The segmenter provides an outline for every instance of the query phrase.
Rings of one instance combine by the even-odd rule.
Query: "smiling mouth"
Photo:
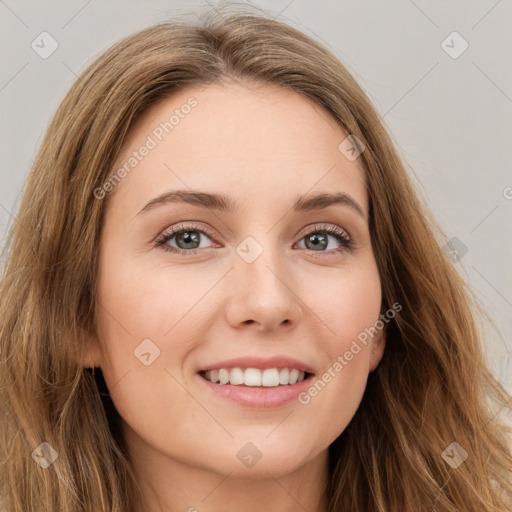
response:
[[[236,386],[271,388],[293,385],[307,379],[314,375],[294,368],[270,368],[263,370],[255,368],[244,368],[236,367],[234,368],[221,368],[217,370],[200,371],[199,375],[210,382],[222,385],[230,384]]]

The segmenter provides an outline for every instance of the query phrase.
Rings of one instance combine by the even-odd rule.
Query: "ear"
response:
[[[383,328],[379,331],[378,335],[373,338],[371,348],[371,352],[369,366],[369,373],[376,369],[382,358],[383,357],[386,344],[387,324],[385,324]]]

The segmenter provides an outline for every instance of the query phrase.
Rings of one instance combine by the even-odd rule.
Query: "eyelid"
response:
[[[191,230],[195,230],[203,232],[211,238],[215,237],[214,236],[211,230],[204,224],[198,221],[182,221],[164,230],[161,234],[161,236],[166,235],[170,235],[180,231],[188,229]]]
[[[328,234],[333,234],[333,230],[335,230],[342,234],[346,236],[346,238],[352,240],[352,237],[348,231],[344,228],[331,223],[317,223],[308,226],[302,230],[299,234],[300,239],[309,234],[315,232],[320,231],[324,231],[331,232]]]

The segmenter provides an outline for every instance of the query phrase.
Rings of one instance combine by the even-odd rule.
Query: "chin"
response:
[[[205,468],[224,475],[230,474],[230,477],[262,479],[269,479],[269,474],[273,477],[278,478],[294,472],[313,459],[314,455],[310,458],[310,451],[304,446],[304,442],[296,441],[289,436],[277,437],[273,440],[265,439],[269,432],[267,427],[264,434],[256,436],[250,442],[251,437],[247,437],[242,440],[230,440],[229,445],[206,454],[201,465]]]

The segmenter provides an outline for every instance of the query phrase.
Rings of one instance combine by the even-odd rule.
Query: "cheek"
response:
[[[191,329],[190,319],[195,316],[186,314],[191,308],[187,301],[179,300],[179,292],[166,289],[165,283],[151,281],[143,274],[132,274],[128,280],[113,271],[98,289],[99,301],[106,307],[100,307],[98,318],[99,332],[104,358],[101,366],[105,380],[116,409],[127,425],[143,439],[158,440],[162,446],[169,445],[169,432],[182,441],[191,435],[186,429],[190,421],[196,421],[200,424],[209,423],[184,388],[183,363],[193,348],[193,340],[198,338]],[[179,447],[174,446],[173,451],[179,453]],[[181,288],[177,282],[177,289]]]
[[[324,287],[311,287],[308,293],[308,303],[321,321],[316,340],[318,347],[325,356],[321,374],[317,375],[311,385],[299,399],[308,411],[308,416],[324,428],[323,434],[334,438],[345,429],[357,410],[365,390],[368,377],[372,339],[379,334],[374,328],[379,317],[381,302],[381,289],[377,268],[371,262],[358,268],[352,268],[345,273],[341,272],[331,279],[323,280]]]
[[[145,255],[131,258],[111,253],[103,261],[98,285],[99,315],[100,332],[104,341],[104,350],[119,367],[121,361],[128,361],[143,340],[149,339],[161,350],[161,357],[170,351],[175,355],[191,348],[190,340],[195,338],[193,329],[200,324],[195,316],[200,309],[196,306],[218,277],[211,273],[182,271],[177,267],[161,268],[161,260],[153,265],[139,260],[152,260]]]
[[[204,312],[208,300],[200,300],[219,278],[212,272],[183,272],[177,267],[164,269],[151,265],[143,264],[135,259],[124,258],[112,248],[112,252],[105,251],[98,283],[98,330],[103,354],[102,371],[116,408],[126,422],[139,431],[156,434],[156,430],[162,425],[179,433],[194,415],[200,416],[201,412],[182,387],[186,380],[183,369],[189,355],[200,343],[208,329],[206,323],[210,317]],[[156,418],[168,418],[162,424]],[[183,421],[182,412],[189,419]],[[161,436],[166,436],[168,432],[161,432]]]
[[[304,287],[302,293],[306,298],[318,321],[317,343],[322,344],[321,348],[334,360],[339,355],[349,349],[353,340],[359,339],[364,344],[365,337],[368,344],[371,340],[366,331],[378,321],[381,305],[381,293],[380,280],[376,266],[371,258],[351,267],[334,272],[327,276],[317,277],[314,281],[315,286],[311,286],[311,280],[307,280],[310,284]]]

